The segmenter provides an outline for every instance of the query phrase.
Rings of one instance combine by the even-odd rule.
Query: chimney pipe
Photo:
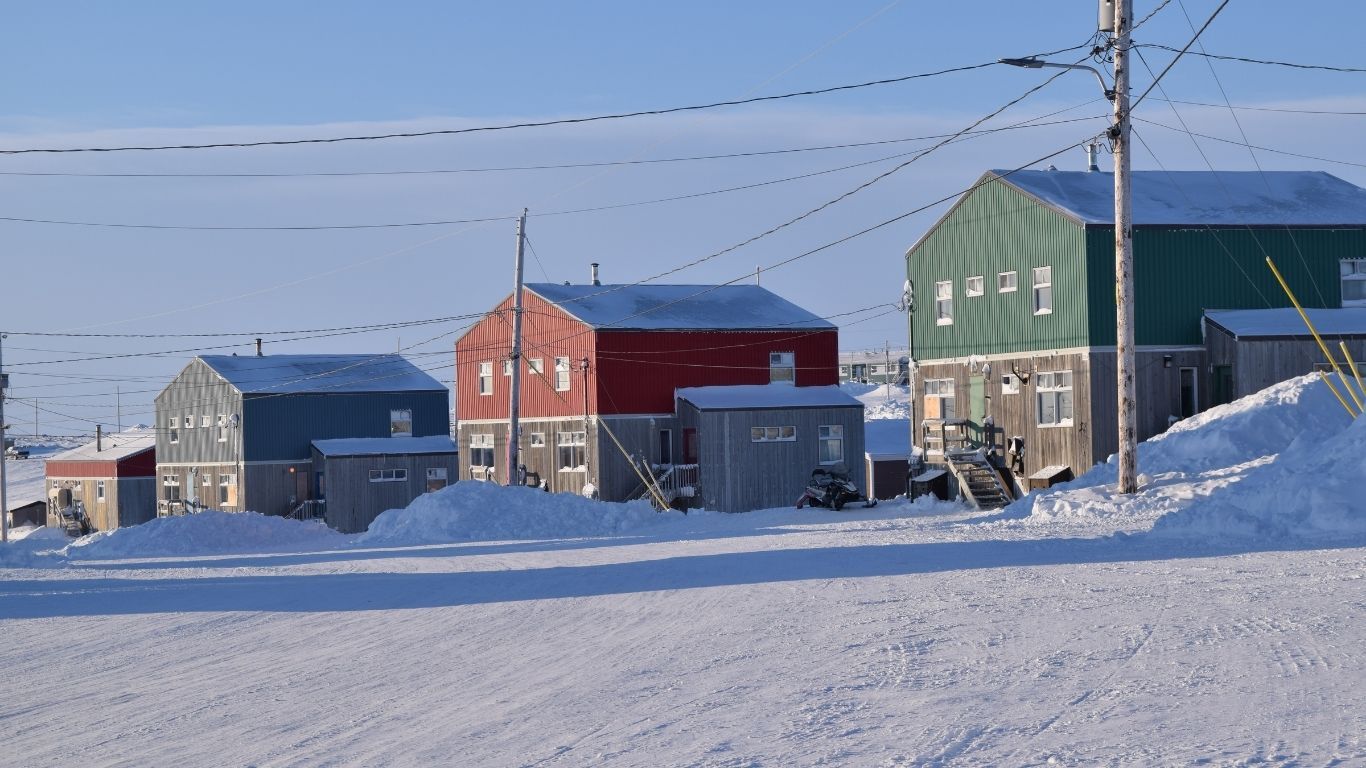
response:
[[[1091,142],[1086,145],[1088,171],[1093,172],[1098,172],[1099,170],[1096,159],[1096,157],[1098,146],[1095,142]]]
[[[259,357],[263,356],[262,345],[262,338],[259,337],[255,339],[256,347],[256,355]]]
[[[97,424],[96,437],[96,449],[97,453],[102,451],[102,425]]]
[[[590,264],[591,270],[591,280],[593,286],[600,286],[601,284],[599,277],[599,263],[594,262]]]

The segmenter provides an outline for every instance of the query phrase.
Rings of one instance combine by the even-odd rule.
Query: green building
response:
[[[1024,474],[1060,469],[1079,474],[1116,451],[1114,202],[1112,173],[1032,170],[987,172],[906,254],[906,267],[917,301],[909,323],[912,355],[916,361],[914,442],[934,461],[946,449],[1000,445],[1011,436],[1024,438]],[[1204,342],[1206,310],[1270,310],[1290,305],[1265,261],[1272,258],[1303,305],[1323,308],[1364,307],[1351,313],[1366,316],[1366,191],[1323,172],[1134,172],[1132,181],[1138,439],[1161,433],[1174,421],[1241,395],[1229,365],[1212,365]],[[1308,371],[1284,371],[1282,377]]]

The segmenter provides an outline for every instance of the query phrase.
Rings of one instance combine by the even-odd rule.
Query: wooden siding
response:
[[[659,463],[660,430],[671,430],[675,463],[681,463],[679,428],[675,417],[629,418],[616,418],[604,417],[599,420],[604,422],[628,453],[650,464]],[[621,451],[603,429],[597,429],[596,454],[599,458],[595,475],[600,497],[605,500],[624,501],[638,497],[645,492],[640,478]]]
[[[1086,240],[1082,226],[998,180],[971,191],[906,254],[907,275],[916,288],[916,311],[910,317],[916,359],[933,359],[1016,352],[1033,349],[1066,348],[1088,346],[1088,297],[1085,266]],[[1052,314],[1033,314],[1032,268],[1052,266]],[[953,281],[953,325],[937,325],[935,314],[935,282]],[[1010,271],[1017,272],[1017,291],[1004,293],[997,291],[997,274]],[[965,278],[982,275],[985,294],[975,297],[965,297]]]
[[[1233,378],[1232,398],[1246,396],[1279,382],[1315,371],[1318,364],[1326,364],[1327,360],[1312,337],[1284,339],[1235,339],[1224,331],[1206,324],[1207,345],[1209,352],[1209,366],[1231,366]],[[1366,363],[1366,338],[1343,337],[1358,367]],[[1349,378],[1351,374],[1342,358],[1337,345],[1340,337],[1326,337],[1325,341]],[[1329,374],[1334,384],[1341,388],[1341,383],[1335,374]]]
[[[240,393],[200,360],[195,359],[188,364],[157,397],[155,403],[156,435],[156,456],[158,464],[179,465],[194,463],[234,463],[242,460],[242,428],[229,427],[226,442],[218,442],[217,415],[242,416],[242,399]],[[175,443],[170,442],[169,428],[174,420],[180,439]],[[184,416],[192,416],[194,427],[186,430],[183,424]],[[205,428],[201,426],[203,416],[208,416],[212,426]]]
[[[245,511],[252,511],[268,515],[287,515],[302,501],[314,498],[311,459],[300,462],[247,464],[239,478],[242,502],[239,506]]]
[[[459,479],[458,459],[455,453],[434,454],[324,457],[314,449],[311,473],[323,473],[326,499],[325,520],[329,526],[343,533],[357,533],[365,531],[375,518],[387,510],[403,508],[427,491],[427,470],[433,468],[446,469],[448,486]],[[405,469],[408,475],[405,481],[370,482],[369,473],[371,469]]]
[[[71,489],[73,498],[81,501],[93,531],[108,531],[148,521],[156,516],[156,487],[153,478],[119,478],[112,476],[48,476],[45,481],[45,491],[48,497],[48,525],[57,526],[61,524],[59,517],[60,508],[57,503],[58,489]],[[97,496],[98,483],[102,481],[105,487],[105,497],[102,504]],[[51,487],[55,480],[59,488]]]
[[[173,475],[180,480],[180,501],[196,498],[204,508],[225,511],[244,511],[245,496],[242,492],[244,477],[238,464],[201,465],[180,465],[158,464],[154,485],[155,496],[158,501],[169,501],[168,487],[164,483],[164,477]],[[235,503],[218,503],[220,476],[237,474]],[[207,487],[202,483],[206,477],[210,481]]]
[[[1180,368],[1195,368],[1197,389],[1197,412],[1209,408],[1212,382],[1208,372],[1207,357],[1203,349],[1174,349],[1169,351],[1137,350],[1135,354],[1136,431],[1138,440],[1143,441],[1166,431],[1181,412]],[[1094,350],[1090,353],[1092,394],[1090,403],[1092,430],[1092,456],[1095,463],[1105,462],[1118,448],[1116,354],[1108,350]],[[1078,476],[1086,470],[1087,465],[1072,468]],[[1164,359],[1168,354],[1171,358],[1170,366],[1166,366]]]
[[[596,480],[598,470],[598,443],[595,436],[596,429],[591,423],[587,430],[585,450],[589,468],[587,472],[573,471],[559,472],[556,436],[559,432],[585,431],[582,417],[541,420],[526,420],[521,423],[521,463],[526,466],[528,473],[537,473],[547,484],[548,491],[580,493],[586,481]],[[494,468],[492,481],[505,485],[508,477],[506,468],[508,424],[504,422],[488,422],[480,423],[460,422],[457,436],[460,457],[458,477],[462,480],[488,480],[482,473],[476,473],[470,465],[470,436],[474,434],[494,434]],[[530,435],[538,432],[545,436],[546,445],[542,447],[531,447]]]
[[[700,411],[690,404],[679,401],[680,427],[697,429],[699,450],[699,489],[705,509],[727,512],[741,512],[759,509],[794,506],[819,462],[818,427],[822,425],[843,425],[845,463],[853,480],[863,493],[867,493],[867,479],[862,466],[864,448],[863,407]],[[790,442],[753,443],[750,430],[756,426],[795,426],[797,440]]]

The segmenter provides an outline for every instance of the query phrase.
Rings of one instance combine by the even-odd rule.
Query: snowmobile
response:
[[[863,502],[865,507],[874,507],[878,500],[864,498],[850,478],[847,467],[840,465],[818,467],[812,471],[811,478],[802,495],[797,501],[796,508],[801,509],[808,503],[814,506],[829,508],[838,511],[850,502]]]

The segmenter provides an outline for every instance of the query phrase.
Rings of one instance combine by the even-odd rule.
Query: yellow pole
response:
[[[1366,394],[1366,387],[1363,387],[1361,375],[1345,341],[1340,340],[1339,345],[1345,359],[1357,382],[1358,388],[1362,390],[1363,394]]]
[[[660,511],[668,510],[669,506],[654,482],[641,472],[630,455],[625,449],[612,431],[600,418],[597,423],[606,433],[628,462],[646,489],[658,504]]]
[[[1325,375],[1324,382],[1329,382],[1329,386],[1353,418],[1366,408],[1348,384],[1345,375],[1286,282],[1270,257],[1268,255],[1265,260],[1288,297],[1311,333],[1327,360],[1339,377],[1357,407],[1357,413],[1352,410]]]

